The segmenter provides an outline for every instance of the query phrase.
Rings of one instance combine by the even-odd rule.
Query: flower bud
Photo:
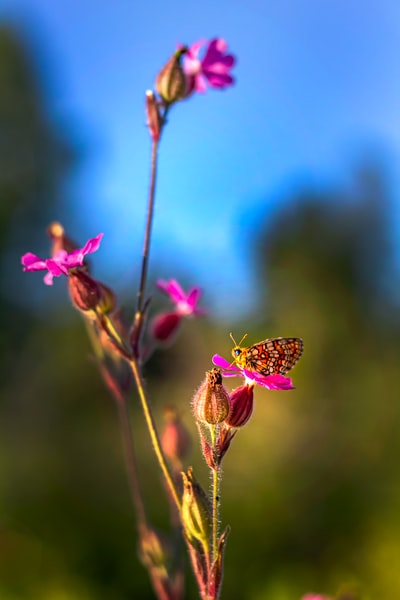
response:
[[[155,316],[151,323],[150,328],[153,337],[157,340],[161,342],[167,341],[173,336],[177,329],[179,325],[182,318],[181,316],[174,312],[169,313],[162,313]]]
[[[193,408],[195,417],[198,421],[214,425],[223,421],[228,414],[230,401],[228,393],[222,383],[222,376],[219,369],[213,368],[211,371],[207,372],[204,380],[195,394],[193,401]]]
[[[180,467],[182,461],[187,454],[191,444],[191,438],[174,408],[168,407],[165,411],[164,416],[166,423],[164,430],[161,437],[161,443],[164,453],[171,461],[175,465]]]
[[[181,62],[182,55],[187,52],[187,47],[183,47],[178,49],[161,70],[157,76],[155,84],[155,87],[158,93],[167,104],[171,104],[183,98],[186,85],[186,77]]]
[[[97,281],[80,268],[69,272],[68,282],[70,295],[73,305],[78,309],[84,312],[94,310],[98,305],[102,297],[101,287]]]
[[[217,440],[217,459],[218,457],[217,467],[221,464],[223,458],[228,450],[233,439],[238,430],[230,427],[221,427],[219,433]]]
[[[160,114],[159,106],[156,98],[154,94],[150,89],[146,93],[146,105],[147,125],[151,136],[154,141],[158,141],[160,137],[162,126],[162,118]]]
[[[150,570],[157,569],[157,571],[162,572],[159,574],[167,575],[166,565],[169,561],[171,552],[165,539],[153,530],[151,529],[146,529],[142,535],[140,536],[138,549],[141,562]]]
[[[225,420],[225,424],[233,428],[238,428],[244,426],[248,421],[253,411],[253,400],[254,396],[253,391],[254,385],[250,385],[246,384],[237,388],[230,393],[230,408],[229,413]]]
[[[210,500],[206,493],[194,477],[192,468],[189,468],[187,473],[182,472],[183,484],[184,488],[183,492],[181,513],[184,530],[188,540],[192,544],[196,545],[199,541],[207,553],[208,551],[211,532],[211,525],[212,509]]]
[[[215,453],[213,449],[204,434],[201,427],[198,427],[201,447],[204,459],[209,467],[217,471],[218,465],[215,459]]]

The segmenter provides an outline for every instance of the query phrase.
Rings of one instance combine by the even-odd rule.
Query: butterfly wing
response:
[[[281,338],[283,337],[264,340],[246,349],[241,360],[246,363],[245,368],[251,371],[257,372],[265,376],[276,374],[280,374],[284,375],[293,368],[301,356],[303,351],[303,340],[299,338]]]

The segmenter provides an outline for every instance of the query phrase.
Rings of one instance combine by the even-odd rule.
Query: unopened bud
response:
[[[183,492],[181,513],[184,530],[189,541],[193,544],[200,542],[206,552],[208,553],[211,530],[211,525],[212,509],[210,500],[206,493],[194,477],[192,468],[189,468],[187,473],[182,472],[183,482],[184,488]]]
[[[217,441],[217,466],[220,465],[223,458],[228,450],[233,439],[238,430],[230,427],[221,427],[219,433]]]
[[[198,421],[214,425],[223,421],[229,413],[229,395],[222,383],[222,376],[219,369],[213,368],[211,371],[207,372],[204,380],[195,394],[193,401],[193,408],[195,417]]]
[[[203,432],[201,427],[198,427],[199,431],[200,441],[203,456],[208,466],[216,471],[219,463],[216,460],[215,453]]]
[[[154,317],[150,325],[150,330],[154,338],[159,341],[162,342],[170,340],[176,332],[182,318],[181,316],[174,312],[169,313],[162,313]]]
[[[147,529],[141,536],[139,540],[139,556],[143,564],[149,569],[153,570],[155,569],[165,575],[167,575],[166,565],[169,561],[170,549],[165,539],[153,530]]]
[[[149,129],[151,137],[154,141],[158,141],[160,137],[162,126],[162,118],[160,114],[159,105],[155,96],[152,91],[148,90],[146,93],[146,105],[147,125]]]
[[[169,407],[165,411],[164,417],[166,422],[166,425],[162,434],[161,443],[164,453],[171,461],[176,466],[181,465],[182,460],[185,458],[190,447],[191,441],[190,436],[174,408]]]
[[[237,388],[230,393],[230,410],[225,420],[225,424],[233,428],[238,428],[244,426],[248,421],[253,411],[253,401],[254,397],[253,390],[254,386],[246,384]]]
[[[182,55],[186,53],[188,48],[183,47],[178,50],[173,55],[160,71],[156,79],[155,86],[158,93],[168,105],[184,98],[186,83],[186,77],[181,62]]]
[[[75,307],[84,312],[93,310],[98,306],[102,296],[100,284],[84,271],[81,269],[70,270],[68,280],[70,297]]]

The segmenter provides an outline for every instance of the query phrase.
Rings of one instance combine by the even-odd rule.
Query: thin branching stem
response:
[[[150,181],[145,230],[143,246],[141,269],[140,280],[137,295],[137,303],[133,329],[132,344],[135,356],[139,356],[139,343],[143,326],[146,305],[145,298],[146,288],[148,273],[151,241],[152,227],[154,215],[155,195],[157,170],[158,140],[153,140],[151,154],[151,164]]]
[[[118,383],[111,373],[105,361],[104,352],[100,344],[92,324],[85,319],[86,328],[91,342],[98,366],[107,387],[116,404],[118,413],[120,429],[124,448],[125,464],[126,472],[132,503],[137,519],[137,528],[139,532],[144,533],[147,529],[147,519],[140,487],[138,476],[137,464],[126,398]]]
[[[134,358],[129,361],[132,370],[142,406],[146,422],[149,432],[154,451],[166,481],[173,500],[180,514],[181,504],[175,484],[163,452],[158,434],[151,407],[144,388],[143,382],[138,364],[135,358]]]

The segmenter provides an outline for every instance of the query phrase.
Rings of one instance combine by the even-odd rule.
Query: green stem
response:
[[[219,464],[216,469],[212,469],[212,563],[213,563],[217,556],[218,552],[218,543],[219,521],[219,493],[220,473]],[[210,425],[211,441],[213,454],[216,455],[217,427],[216,425]]]
[[[134,358],[129,361],[135,380],[136,385],[139,395],[154,451],[164,476],[173,500],[180,514],[181,504],[175,484],[163,452],[161,446],[155,423],[150,404],[146,396],[143,383],[140,372],[139,367],[135,358]]]

